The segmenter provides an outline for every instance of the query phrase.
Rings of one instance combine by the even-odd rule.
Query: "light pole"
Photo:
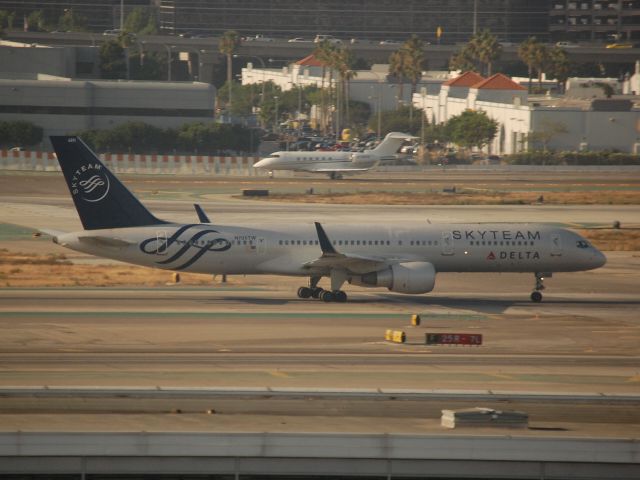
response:
[[[473,20],[472,31],[472,32],[474,36],[477,32],[477,0],[474,0],[473,9]]]
[[[167,50],[167,55],[168,57],[167,62],[168,72],[168,76],[167,78],[169,82],[172,80],[172,45],[169,45],[163,44],[164,46]]]
[[[278,101],[279,97],[276,95],[275,97],[274,95],[275,105],[275,117],[274,132],[279,132],[278,113]]]
[[[120,3],[120,32],[123,32],[124,30],[124,0],[121,0]]]

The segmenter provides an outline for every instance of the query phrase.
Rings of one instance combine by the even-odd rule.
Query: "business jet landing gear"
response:
[[[329,174],[329,178],[332,180],[339,180],[343,178],[341,174],[337,172],[330,172]]]
[[[317,285],[321,277],[310,277],[309,287],[300,287],[297,293],[298,297],[303,299],[310,298],[314,298],[319,299],[325,302],[347,302],[347,295],[344,291],[338,290],[325,290]]]
[[[530,297],[532,302],[538,303],[542,301],[543,296],[541,291],[545,289],[543,282],[545,277],[549,277],[553,274],[549,273],[536,273],[535,276],[536,280],[535,291],[531,293]]]

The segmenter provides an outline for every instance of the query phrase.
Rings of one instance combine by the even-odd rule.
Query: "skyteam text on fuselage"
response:
[[[606,262],[605,256],[577,233],[550,225],[521,223],[501,224],[415,224],[400,226],[372,225],[271,224],[260,226],[237,226],[212,224],[198,205],[196,210],[201,223],[182,224],[164,221],[153,216],[79,138],[74,136],[50,137],[84,230],[68,233],[42,230],[54,237],[56,243],[78,251],[148,267],[208,274],[264,274],[309,277],[309,285],[298,288],[298,296],[320,298],[325,301],[346,301],[347,297],[342,288],[346,283],[368,287],[383,287],[397,293],[420,294],[429,292],[434,288],[437,272],[511,272],[534,273],[536,281],[531,300],[541,301],[544,277],[556,272],[569,272],[598,268]],[[322,278],[329,278],[329,286],[325,290],[318,285]]]
[[[255,163],[252,167],[270,171],[285,170],[327,174],[332,179],[339,178],[344,174],[353,174],[366,172],[382,161],[394,159],[402,143],[413,138],[411,135],[395,132],[388,133],[383,141],[372,150],[361,152],[333,151],[281,151],[275,152]]]

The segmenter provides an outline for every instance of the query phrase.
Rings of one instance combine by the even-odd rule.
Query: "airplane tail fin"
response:
[[[398,132],[392,132],[387,134],[383,141],[375,148],[371,152],[381,157],[393,156],[397,153],[403,142],[415,138],[410,135]]]
[[[50,139],[84,229],[88,230],[129,227],[152,225],[167,223],[153,216],[136,197],[118,180],[81,139],[75,136],[51,136]]]

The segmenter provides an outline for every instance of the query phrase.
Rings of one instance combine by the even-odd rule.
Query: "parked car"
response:
[[[634,45],[630,43],[615,43],[606,45],[607,50],[608,49],[619,49],[634,48]]]
[[[107,36],[116,36],[120,35],[121,31],[120,29],[112,29],[108,30],[105,30],[102,35]]]
[[[288,40],[288,43],[312,43],[312,40],[303,38],[301,37],[297,37]]]

